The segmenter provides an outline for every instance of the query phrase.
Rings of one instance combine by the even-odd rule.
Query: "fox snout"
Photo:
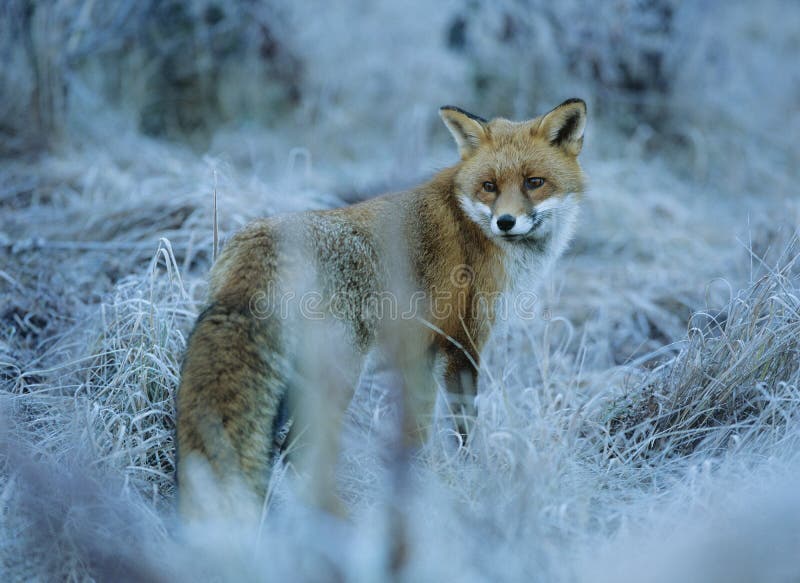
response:
[[[523,235],[527,234],[537,226],[538,226],[537,213],[533,211],[527,214],[523,214],[516,216],[507,213],[492,217],[491,225],[492,234],[509,236],[512,235]]]

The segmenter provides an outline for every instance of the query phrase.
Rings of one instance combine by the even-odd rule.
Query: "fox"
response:
[[[442,106],[438,113],[456,143],[459,160],[420,185],[405,192],[384,195],[341,208],[305,212],[256,220],[231,237],[210,270],[207,304],[198,317],[187,343],[177,395],[177,489],[179,514],[188,519],[223,511],[245,498],[264,505],[277,450],[283,447],[276,436],[288,423],[287,458],[305,477],[310,504],[340,515],[343,507],[335,492],[334,473],[343,418],[370,350],[386,351],[401,371],[402,441],[410,448],[423,446],[428,438],[440,386],[455,405],[458,437],[468,439],[475,408],[481,353],[497,318],[497,298],[532,289],[562,253],[573,236],[586,179],[579,163],[587,117],[586,102],[573,97],[539,117],[517,122],[500,117],[488,120],[454,106]],[[383,298],[392,293],[417,299],[413,319],[364,308],[364,298]],[[313,292],[314,317],[283,307],[285,297]],[[336,304],[336,332],[319,347],[309,349],[309,338],[322,334]],[[314,360],[327,347],[337,355],[310,374],[301,361]],[[204,489],[209,482],[227,494],[210,496]]]

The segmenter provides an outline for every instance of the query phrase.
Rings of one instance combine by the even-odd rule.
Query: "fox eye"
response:
[[[487,192],[492,193],[496,192],[497,188],[496,184],[491,181],[487,181],[482,184],[483,189]]]
[[[539,177],[529,177],[525,179],[525,185],[526,189],[533,190],[539,188],[544,184],[545,180]]]

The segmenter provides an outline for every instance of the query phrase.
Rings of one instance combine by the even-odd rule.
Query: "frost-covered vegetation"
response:
[[[0,456],[0,580],[19,580],[566,581],[796,581],[800,575],[800,271],[797,254],[800,105],[800,12],[793,2],[732,3],[647,0],[600,4],[582,1],[333,2],[8,0],[0,5]],[[418,182],[457,158],[436,109],[449,102],[485,116],[531,117],[574,95],[589,101],[590,122],[582,159],[590,184],[576,241],[540,291],[540,319],[501,325],[484,356],[476,433],[466,448],[454,449],[446,420],[407,469],[407,487],[396,488],[384,452],[392,419],[392,376],[376,365],[363,380],[350,411],[338,482],[352,518],[340,522],[305,509],[294,499],[283,468],[274,473],[274,495],[258,533],[225,522],[179,533],[174,520],[174,397],[185,340],[200,306],[213,253],[214,195],[222,241],[250,218],[305,209],[334,207]]]

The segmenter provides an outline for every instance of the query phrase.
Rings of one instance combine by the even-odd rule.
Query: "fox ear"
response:
[[[455,106],[444,106],[440,108],[440,115],[445,124],[453,136],[458,146],[460,155],[462,160],[467,159],[487,136],[486,126],[487,120],[475,115],[469,113]]]
[[[586,103],[580,99],[573,98],[565,101],[543,116],[538,127],[538,132],[546,137],[553,146],[560,147],[576,157],[581,151],[587,115]]]

